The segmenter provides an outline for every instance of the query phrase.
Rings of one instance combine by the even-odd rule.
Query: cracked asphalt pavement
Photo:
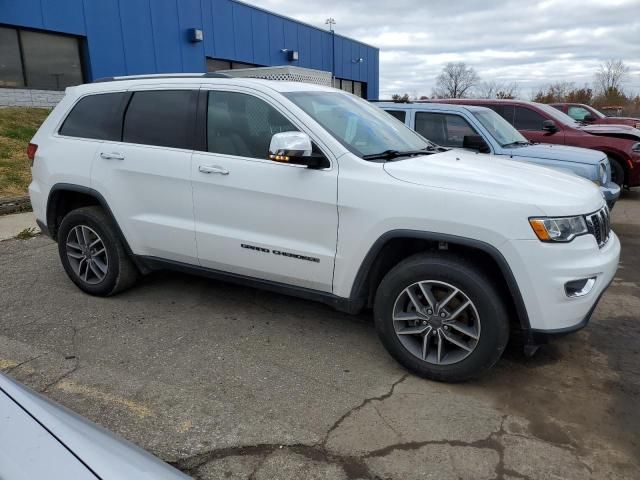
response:
[[[64,275],[54,242],[44,237],[0,242],[0,369],[27,385],[135,443],[196,478],[307,479],[640,479],[640,191],[627,192],[613,213],[614,227],[623,243],[621,268],[586,329],[542,348],[534,358],[525,358],[516,347],[509,348],[497,366],[481,380],[459,385],[438,384],[409,375],[389,357],[377,339],[369,313],[354,318],[312,302],[175,273],[155,273],[133,289],[110,299],[94,298],[81,293]]]

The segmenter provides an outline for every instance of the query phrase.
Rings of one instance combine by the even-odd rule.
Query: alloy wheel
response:
[[[424,362],[437,365],[449,365],[462,361],[474,351],[479,342],[481,330],[480,318],[474,304],[463,291],[447,283],[438,281],[420,281],[405,288],[398,296],[394,304],[393,315],[394,330],[400,342],[409,352]]]
[[[95,285],[103,281],[107,274],[109,265],[107,252],[103,241],[99,235],[91,228],[85,225],[77,225],[69,231],[66,242],[66,253],[70,264],[75,274],[83,281],[89,284]]]

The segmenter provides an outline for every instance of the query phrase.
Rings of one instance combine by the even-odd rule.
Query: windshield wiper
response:
[[[430,154],[438,151],[436,147],[430,145],[420,150],[413,150],[401,151],[390,149],[380,153],[365,155],[362,158],[366,160],[375,160],[377,159],[392,160],[396,158]]]
[[[517,141],[513,142],[502,145],[503,148],[507,147],[516,146],[525,146],[532,145],[532,143],[528,141]]]

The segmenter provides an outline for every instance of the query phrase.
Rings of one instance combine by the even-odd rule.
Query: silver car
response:
[[[0,480],[132,480],[184,480],[190,478],[147,452],[61,406],[39,395],[0,373]]]

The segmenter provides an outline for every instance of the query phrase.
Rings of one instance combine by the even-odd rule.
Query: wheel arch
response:
[[[113,223],[128,255],[132,255],[132,251],[112,211],[104,197],[97,190],[84,186],[74,184],[58,183],[51,188],[48,197],[46,209],[46,220],[49,233],[52,238],[57,241],[57,234],[60,223],[63,216],[70,211],[85,206],[96,205],[102,207],[107,215]]]
[[[366,255],[356,275],[350,294],[350,303],[353,310],[357,311],[371,305],[377,288],[385,274],[400,261],[416,253],[427,250],[438,251],[455,251],[461,253],[475,254],[471,259],[475,264],[497,267],[498,280],[508,297],[513,312],[516,316],[520,329],[530,331],[530,322],[524,301],[515,277],[507,261],[499,250],[491,244],[475,239],[440,233],[409,230],[393,230],[382,235],[373,244]]]

